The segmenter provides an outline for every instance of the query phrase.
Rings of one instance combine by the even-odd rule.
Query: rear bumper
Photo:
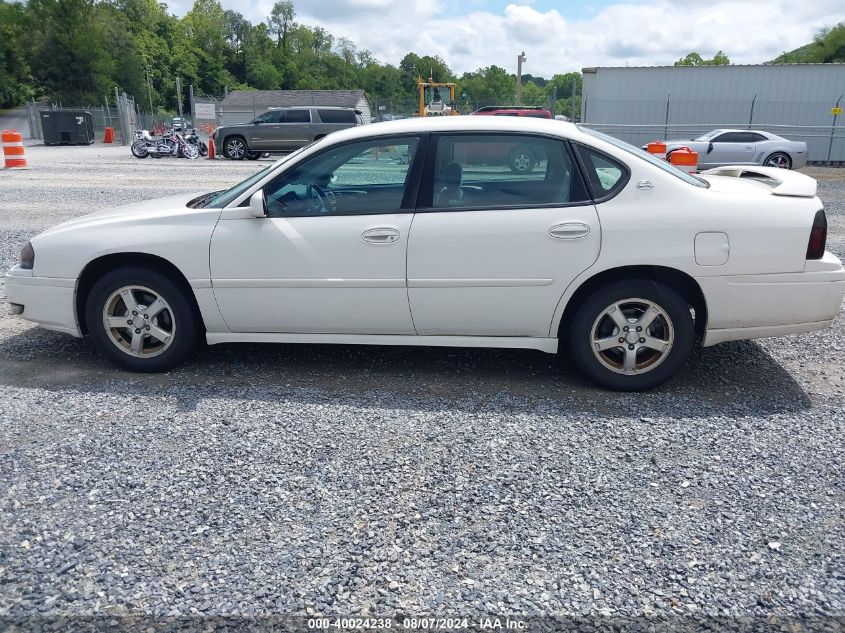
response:
[[[13,313],[27,320],[33,321],[44,328],[70,334],[76,337],[82,336],[75,314],[75,279],[51,278],[33,276],[30,271],[14,267],[4,278],[7,296]]]
[[[707,277],[697,279],[704,293],[708,310],[708,323],[703,345],[707,346],[726,341],[792,334],[828,328],[842,306],[845,289],[845,272],[839,259],[827,252],[823,259],[806,262],[805,272],[800,273]]]

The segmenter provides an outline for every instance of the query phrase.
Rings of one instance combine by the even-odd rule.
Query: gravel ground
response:
[[[113,370],[83,341],[40,330],[9,316],[5,302],[0,310],[0,625],[22,618],[195,616],[206,625],[221,615],[329,614],[542,615],[599,619],[655,617],[682,623],[693,617],[718,618],[722,629],[741,618],[845,617],[845,316],[825,332],[701,349],[674,382],[647,395],[599,392],[571,369],[538,352],[407,348],[231,345],[209,348],[180,369],[161,375],[135,375]],[[29,172],[0,172],[0,267],[12,265],[23,242],[49,224],[118,203],[233,184],[262,165],[249,162],[132,159],[127,148],[97,145],[86,148],[28,147]],[[829,249],[845,257],[845,171],[813,169],[830,221]],[[56,626],[79,627],[80,620],[59,620]]]

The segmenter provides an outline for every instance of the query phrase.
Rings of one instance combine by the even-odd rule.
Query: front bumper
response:
[[[6,292],[13,314],[17,314],[23,318],[35,322],[44,328],[70,334],[76,337],[82,336],[75,314],[75,301],[76,279],[34,277],[31,270],[24,270],[16,266],[6,274],[4,279]]]
[[[829,327],[842,306],[845,295],[845,271],[840,260],[827,251],[821,260],[807,260],[804,272],[797,273],[706,277],[697,278],[704,294],[708,310],[708,323],[703,345],[707,346],[726,341],[785,335],[813,331]]]

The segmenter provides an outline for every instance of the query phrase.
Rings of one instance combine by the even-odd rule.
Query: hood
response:
[[[209,209],[203,208],[193,209],[186,206],[188,202],[205,192],[194,192],[189,194],[179,194],[168,197],[133,203],[92,213],[57,225],[46,230],[41,234],[51,234],[84,227],[114,222],[135,221],[154,221],[181,216],[213,212],[216,216],[220,213],[220,209]]]

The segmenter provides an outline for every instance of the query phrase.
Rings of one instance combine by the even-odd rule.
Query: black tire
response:
[[[660,385],[676,374],[688,359],[695,340],[695,329],[690,307],[680,294],[665,284],[644,278],[636,278],[610,283],[595,290],[582,301],[569,323],[567,332],[561,332],[561,339],[565,338],[574,363],[587,378],[605,388],[621,391],[644,391]],[[654,340],[669,340],[669,346],[665,353],[659,353],[648,347],[640,348],[642,339],[630,341],[603,352],[594,351],[594,325],[596,338],[607,340],[629,336],[635,338],[641,335],[635,332],[636,323],[629,321],[640,314],[637,302],[627,302],[633,298],[655,303],[662,310],[662,315],[654,320],[654,324],[646,327],[645,335],[652,335]],[[606,309],[619,302],[632,330],[625,334],[613,321]],[[627,374],[624,367],[626,348],[632,349],[635,369]]]
[[[537,164],[537,159],[529,148],[525,146],[517,146],[509,152],[507,159],[508,166],[514,173],[525,174],[530,173]]]
[[[792,168],[792,161],[789,155],[783,152],[775,152],[766,158],[764,162],[764,166],[769,166],[790,169]]]
[[[162,272],[142,267],[124,267],[109,271],[94,283],[87,298],[85,307],[86,323],[89,335],[101,353],[114,363],[128,370],[138,372],[158,372],[167,371],[181,362],[196,348],[201,333],[199,316],[184,289]],[[106,331],[104,314],[107,303],[114,293],[127,286],[139,286],[150,290],[167,303],[167,309],[160,314],[167,319],[167,324],[163,323],[158,316],[154,318],[162,328],[174,332],[172,341],[157,355],[143,358],[135,356],[115,342],[115,338],[124,336],[126,345],[130,345],[128,338],[133,335],[130,327]],[[151,336],[141,333],[144,344],[150,346],[158,344]],[[140,302],[145,294],[139,290],[134,296],[139,300],[139,308],[145,307]],[[125,315],[131,317],[127,309]]]
[[[131,152],[136,158],[143,159],[148,157],[149,153],[146,146],[146,141],[140,140],[133,143],[131,147]]]
[[[225,157],[234,160],[242,160],[248,156],[250,152],[247,144],[245,140],[242,136],[232,136],[225,139],[223,145],[223,153]]]

